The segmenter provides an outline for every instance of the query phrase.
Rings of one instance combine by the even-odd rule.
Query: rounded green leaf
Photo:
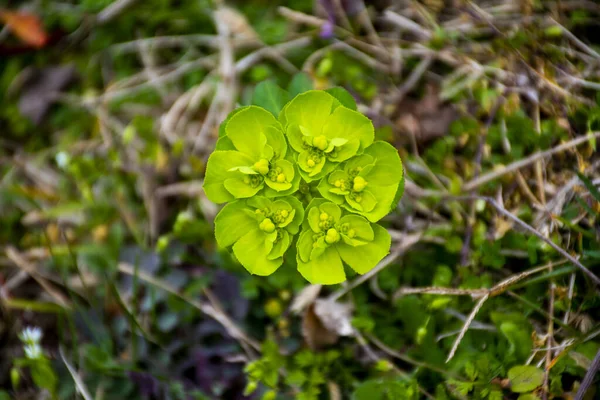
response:
[[[231,117],[225,128],[226,135],[230,139],[237,150],[248,155],[254,160],[259,160],[264,147],[267,143],[266,131],[270,127],[279,125],[271,113],[262,108],[255,106],[248,106],[239,111]]]
[[[299,174],[296,166],[294,164],[294,175],[293,179],[290,183],[289,189],[277,191],[268,186],[265,186],[264,191],[264,195],[271,198],[291,195],[296,192],[299,188],[301,179],[301,175]]]
[[[253,160],[247,155],[237,151],[215,151],[210,156],[207,163],[205,178],[203,185],[204,190],[208,199],[218,204],[233,200],[236,198],[225,188],[224,184],[225,180],[238,177],[242,174],[231,170],[237,167],[252,165]]]
[[[260,82],[256,87],[252,99],[252,104],[259,106],[267,110],[277,117],[283,107],[289,100],[289,95],[287,91],[281,88],[271,80]]]
[[[283,133],[279,126],[267,126],[263,132],[267,140],[268,145],[272,147],[273,151],[272,157],[276,159],[285,158],[287,151],[288,146]]]
[[[364,213],[368,213],[372,211],[376,206],[378,201],[374,195],[368,190],[364,190],[354,197],[346,194],[346,199],[347,203],[355,209]]]
[[[328,156],[328,160],[332,162],[342,162],[356,155],[360,148],[360,141],[357,139],[350,139],[344,144],[336,147]],[[337,139],[332,139],[333,141]]]
[[[347,223],[347,228],[345,231],[345,233],[352,231],[348,236],[362,240],[366,241],[370,241],[374,240],[374,232],[372,227],[370,223],[363,217],[356,215],[346,215],[341,218],[339,222],[341,226],[345,226]]]
[[[327,121],[323,129],[323,133],[328,139],[339,138],[343,138],[351,141],[354,139],[358,140],[360,144],[359,150],[360,152],[373,143],[374,137],[374,128],[370,119],[358,112],[344,107],[337,107]]]
[[[346,280],[344,269],[339,255],[334,246],[330,246],[318,257],[307,262],[304,262],[301,257],[297,257],[298,270],[303,277],[312,284],[317,284],[330,285],[340,283]]]
[[[215,219],[215,236],[218,244],[222,247],[228,247],[232,245],[249,231],[257,228],[257,221],[247,213],[248,209],[246,202],[242,200],[238,200],[230,203],[223,207],[217,215]]]
[[[323,91],[310,90],[297,96],[288,103],[284,110],[285,114],[285,120],[288,126],[298,125],[303,127],[309,131],[311,135],[316,136],[320,134],[335,104],[338,103],[333,96]]]
[[[294,216],[291,222],[285,227],[287,231],[294,235],[298,232],[301,225],[304,219],[305,212],[301,202],[295,197],[289,196],[282,199],[287,203],[293,208],[294,212]]]
[[[224,186],[226,190],[230,193],[236,198],[248,198],[253,196],[260,191],[264,187],[263,182],[253,186],[250,182],[250,178],[241,173],[238,173],[242,176],[233,178],[226,179],[224,182]],[[256,179],[262,179],[261,177]]]
[[[320,221],[320,217],[321,211],[316,207],[312,207],[314,208],[309,209],[308,213],[307,220],[313,232],[317,233],[321,232],[321,228],[319,226]]]
[[[318,207],[321,212],[326,214],[331,217],[333,217],[333,221],[337,223],[340,219],[342,213],[340,208],[335,204],[330,202],[326,202],[324,203],[319,205]]]
[[[404,174],[401,160],[398,153],[397,149],[387,142],[381,141],[377,141],[365,150],[365,154],[372,156],[375,160],[375,166],[366,176],[367,180],[379,186],[392,185],[398,185],[402,179]]]
[[[391,237],[386,229],[376,224],[373,224],[374,239],[366,244],[356,247],[349,245],[344,242],[337,242],[336,247],[343,261],[359,274],[363,274],[369,271],[376,266],[378,262],[386,256],[389,252],[391,241]]]
[[[292,186],[292,182],[295,175],[295,171],[294,167],[292,163],[284,159],[280,159],[273,163],[267,177],[265,177],[265,183],[272,189],[278,192],[289,190]]]
[[[516,393],[530,392],[543,384],[544,376],[544,372],[540,369],[536,367],[528,365],[514,366],[508,372],[508,378],[511,384],[511,390]]]
[[[330,94],[338,100],[343,106],[348,108],[352,110],[356,110],[357,106],[356,102],[353,96],[345,89],[341,87],[333,87],[325,90]]]
[[[287,231],[283,230],[279,233],[280,237],[274,244],[268,256],[266,257],[270,260],[273,260],[282,257],[289,247],[291,240],[290,235]]]
[[[314,180],[315,175],[319,174],[322,170],[326,162],[326,157],[322,156],[315,160],[314,155],[313,157],[309,151],[302,151],[298,157],[298,164],[301,169],[306,173],[310,180]]]
[[[304,230],[300,235],[297,244],[297,255],[303,262],[307,262],[310,260],[310,256],[313,248],[313,233],[309,230]]]
[[[260,229],[255,229],[248,232],[233,245],[233,252],[238,260],[251,274],[265,276],[272,274],[282,264],[283,260],[281,257],[272,260],[268,258],[269,253],[272,249],[267,247],[265,235]]]

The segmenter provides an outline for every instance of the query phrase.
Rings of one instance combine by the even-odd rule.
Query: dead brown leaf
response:
[[[9,29],[22,41],[34,47],[39,48],[43,47],[48,42],[48,36],[39,17],[32,14],[20,12],[14,12],[6,10],[0,10],[0,21],[6,24]]]
[[[320,320],[314,310],[315,306],[312,303],[307,309],[303,317],[302,324],[302,334],[308,346],[313,350],[317,350],[322,349],[337,342],[339,336],[334,332],[329,331]]]
[[[302,324],[302,334],[310,348],[314,350],[318,350],[324,348],[329,345],[335,344],[340,336],[350,336],[355,333],[350,321],[351,317],[351,305],[340,303],[327,299],[318,299],[309,306],[304,314]]]
[[[430,141],[446,135],[452,122],[458,118],[458,113],[452,106],[442,102],[439,95],[439,88],[432,84],[426,86],[426,93],[420,100],[416,100],[405,98],[398,106],[399,115],[397,116],[395,125],[402,134],[399,138],[403,145],[410,143],[410,135],[414,137],[417,143],[422,143]]]

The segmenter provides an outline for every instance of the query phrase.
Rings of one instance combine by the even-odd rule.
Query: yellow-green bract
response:
[[[342,105],[342,101],[350,107],[347,93],[340,89],[328,92],[312,90],[298,95],[282,108],[276,120],[271,112],[256,106],[243,107],[231,113],[221,127],[216,149],[208,160],[204,185],[206,196],[215,203],[228,203],[215,218],[215,236],[220,247],[231,247],[237,259],[252,274],[269,275],[282,265],[287,251],[296,245],[296,257],[287,257],[288,261],[295,262],[300,273],[311,283],[332,284],[343,282],[346,278],[343,263],[361,275],[368,272],[389,252],[391,240],[387,230],[375,223],[392,210],[402,194],[404,176],[401,161],[396,149],[388,143],[374,140],[374,129],[370,120],[355,110]]]

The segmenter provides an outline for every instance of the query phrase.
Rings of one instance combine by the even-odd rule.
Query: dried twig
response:
[[[592,384],[594,379],[597,375],[597,374],[600,369],[600,351],[599,349],[586,373],[584,378],[574,399],[575,400],[583,400],[585,395]]]
[[[195,308],[222,324],[230,336],[249,345],[256,350],[260,350],[260,344],[246,335],[242,330],[231,318],[220,309],[215,307],[211,304],[202,303],[183,294],[169,284],[143,271],[136,270],[132,265],[125,263],[119,263],[118,270],[123,273],[132,276],[136,275],[138,279],[163,290],[177,297],[191,305]]]
[[[387,257],[382,260],[371,270],[365,274],[359,277],[338,291],[333,293],[329,298],[330,300],[334,301],[340,298],[356,287],[368,280],[395,261],[399,256],[409,248],[420,240],[422,233],[407,235],[404,241],[395,246]]]
[[[489,294],[484,294],[486,295],[482,296],[476,304],[472,311],[469,315],[463,326],[463,327],[455,340],[447,358],[446,363],[450,361],[453,358],[458,347],[470,325],[485,302],[489,298]]]
[[[68,362],[64,354],[62,347],[59,347],[59,354],[63,362],[67,368],[75,383],[75,386],[78,392],[84,400],[92,400],[93,398],[89,392],[83,380],[72,365]]]
[[[70,303],[66,297],[49,282],[37,272],[36,267],[29,262],[22,254],[17,251],[17,249],[11,246],[7,246],[5,250],[6,255],[13,263],[24,271],[35,280],[39,283],[39,284],[55,301],[59,305],[69,310],[71,307]]]
[[[463,186],[463,191],[469,191],[498,178],[504,175],[528,166],[534,163],[538,160],[561,152],[598,138],[600,138],[600,132],[593,132],[583,136],[578,137],[548,150],[534,153],[526,158],[516,161],[501,169],[491,171],[479,177],[467,182]]]
[[[496,209],[500,213],[530,233],[534,235],[546,243],[553,248],[572,263],[594,282],[596,285],[600,285],[600,278],[594,274],[578,260],[552,241],[543,235],[534,228],[513,214],[508,211],[495,200],[493,198],[485,196],[459,196],[457,197],[453,197],[454,200],[465,200],[480,199],[486,201]]]

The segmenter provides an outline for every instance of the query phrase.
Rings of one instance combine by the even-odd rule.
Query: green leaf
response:
[[[336,247],[343,261],[359,274],[363,274],[369,271],[376,266],[378,262],[386,256],[389,252],[391,241],[391,237],[386,229],[376,224],[373,225],[374,237],[373,241],[369,242],[362,246],[354,247],[342,242],[337,243]]]
[[[304,230],[301,234],[298,240],[297,245],[297,255],[300,259],[302,261],[306,263],[310,260],[310,256],[313,249],[313,233],[309,230]]]
[[[527,394],[521,394],[518,398],[517,400],[538,400],[541,398],[533,394],[529,393]],[[502,399],[502,397],[498,398],[501,399]]]
[[[216,151],[211,154],[208,160],[203,188],[208,199],[218,204],[233,200],[236,198],[225,188],[224,184],[225,180],[233,178],[240,177],[241,173],[229,170],[236,167],[252,165],[253,161],[249,156],[237,151]]]
[[[250,179],[240,172],[242,176],[226,179],[223,184],[225,188],[233,197],[238,198],[248,198],[253,196],[260,191],[263,187],[262,183],[253,187],[247,180]]]
[[[282,257],[289,247],[291,240],[290,236],[287,231],[284,230],[280,232],[281,237],[274,245],[267,257],[269,260],[273,260]]]
[[[308,165],[308,160],[310,159],[310,155],[308,151],[304,151],[299,154],[298,159],[298,164],[303,171],[307,173],[309,182],[311,180],[315,180],[318,178],[312,178],[321,172],[326,162],[326,157],[321,157],[318,162],[312,165]]]
[[[267,126],[263,132],[267,140],[268,145],[272,147],[274,153],[273,157],[276,159],[284,158],[287,153],[287,148],[288,146],[283,133],[278,126]]]
[[[397,185],[402,179],[404,171],[397,149],[387,142],[377,141],[372,144],[364,153],[370,155],[375,159],[375,168],[371,169],[369,173],[364,177],[369,181],[378,186],[391,185]]]
[[[420,397],[417,385],[413,382],[406,382],[398,380],[388,379],[383,379],[379,380],[370,380],[363,383],[356,389],[352,395],[352,400],[418,400]]]
[[[329,202],[325,202],[325,203],[319,205],[318,207],[321,213],[324,213],[333,218],[333,222],[337,222],[340,220],[342,213],[340,208],[335,204]]]
[[[516,393],[520,393],[529,392],[542,385],[544,378],[544,372],[540,369],[533,366],[525,365],[515,366],[508,371],[508,378],[511,384],[511,390]]]
[[[600,203],[600,192],[597,187],[593,184],[591,180],[581,173],[577,171],[577,174],[579,178],[583,183],[595,200]]]
[[[287,203],[293,208],[294,212],[294,217],[292,221],[285,227],[287,231],[294,235],[298,233],[300,227],[304,219],[304,213],[305,215],[304,209],[301,202],[295,197],[289,196],[282,199]]]
[[[273,164],[272,168],[278,168],[281,170],[280,177],[282,175],[284,180],[280,182],[275,174],[274,174],[272,178],[266,177],[265,182],[269,187],[278,192],[284,191],[290,189],[292,186],[291,182],[293,181],[295,173],[294,167],[292,163],[284,159],[280,159]]]
[[[403,191],[398,189],[403,179],[404,174],[401,161],[397,151],[394,147],[385,142],[377,141],[366,149],[364,154],[356,156],[341,164],[331,173],[327,179],[322,179],[318,186],[320,194],[327,199],[341,205],[347,210],[364,216],[371,222],[376,222],[388,214],[392,208],[396,196],[400,196]],[[359,169],[358,176],[364,179],[357,193],[352,178]],[[335,186],[338,180],[343,182],[341,187]]]
[[[271,113],[262,108],[255,106],[249,106],[244,108],[231,117],[225,128],[227,136],[230,139],[237,150],[250,156],[254,161],[258,161],[264,148],[267,143],[267,139],[265,132],[268,127],[278,126],[278,123]]]
[[[326,92],[330,94],[334,97],[345,107],[355,111],[357,110],[356,102],[353,96],[345,89],[341,87],[334,87],[326,90]]]
[[[329,246],[318,258],[305,262],[299,257],[297,257],[298,270],[303,277],[312,284],[319,284],[330,285],[340,283],[346,280],[344,269],[337,250],[333,246]],[[302,247],[299,251],[303,251]],[[302,234],[305,235],[306,231]]]
[[[277,191],[267,186],[265,187],[264,192],[264,196],[269,197],[269,198],[287,196],[297,192],[300,186],[301,179],[301,175],[293,158],[292,152],[288,152],[285,159],[293,164],[294,172],[293,178],[291,182],[291,186],[288,190]]]
[[[267,258],[272,248],[268,248],[265,241],[265,233],[257,228],[248,232],[233,245],[233,252],[241,264],[252,274],[263,276],[267,276],[275,272],[283,262],[283,258],[278,258],[271,260]]]
[[[350,139],[346,143],[342,145],[337,147],[329,156],[329,160],[335,162],[342,162],[350,158],[355,155],[359,152],[360,146],[360,141],[357,139]],[[332,141],[339,139],[340,138],[335,138],[337,139],[332,139]]]
[[[340,220],[340,225],[344,226],[344,224],[348,224],[348,229],[349,230],[345,232],[352,231],[351,237],[360,239],[364,241],[370,241],[374,240],[374,233],[373,229],[370,224],[365,218],[355,215],[345,215]]]
[[[310,77],[307,73],[301,72],[294,75],[288,87],[288,91],[291,98],[293,98],[298,95],[313,89],[313,83]]]
[[[31,372],[31,376],[36,386],[39,388],[47,389],[51,394],[55,394],[58,379],[55,373],[50,364],[47,360],[39,360],[31,365],[30,372]]]
[[[328,139],[339,138],[343,138],[348,140],[357,139],[360,143],[360,152],[372,144],[374,139],[374,128],[370,119],[356,111],[343,107],[337,107],[326,121],[326,124],[323,128],[323,133]]]
[[[231,246],[249,231],[257,228],[257,221],[248,214],[248,208],[244,200],[239,200],[227,204],[217,215],[215,219],[215,236],[218,244],[222,247],[227,247]]]
[[[507,355],[509,356],[514,355],[518,361],[525,360],[530,355],[533,345],[530,330],[523,326],[509,321],[500,323],[500,330],[509,342],[510,346]]]
[[[289,101],[290,95],[271,80],[260,82],[256,87],[252,99],[252,104],[262,107],[273,114],[277,118],[284,105]]]
[[[226,137],[226,126],[229,121],[233,116],[239,112],[244,110],[244,106],[240,108],[234,109],[234,110],[230,112],[223,122],[220,124],[218,133],[219,139]],[[234,150],[234,148],[233,148],[229,150]]]
[[[338,102],[334,97],[323,91],[310,90],[297,96],[289,102],[285,109],[285,117],[288,126],[292,125],[302,126],[310,132],[314,136],[320,135],[326,122],[334,107]]]

